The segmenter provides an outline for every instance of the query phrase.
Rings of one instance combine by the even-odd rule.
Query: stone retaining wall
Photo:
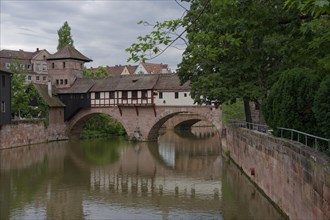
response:
[[[46,142],[50,141],[67,139],[65,133],[66,129],[65,125],[60,125],[60,124],[48,126],[46,129],[42,120],[32,122],[18,122],[14,124],[7,125],[1,126],[0,131],[0,149],[10,148],[15,147],[33,144]]]
[[[229,127],[227,130],[223,148],[227,152],[237,165],[241,167],[246,174],[264,191],[266,195],[286,213],[290,219],[330,219],[330,165],[328,157],[320,153],[316,152],[311,148],[296,142],[293,142],[255,131],[236,127]]]

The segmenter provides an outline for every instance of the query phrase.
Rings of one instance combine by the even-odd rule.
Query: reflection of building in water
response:
[[[57,190],[52,192],[48,192],[50,193],[50,197],[48,201],[47,202],[47,219],[80,219],[84,216],[83,211],[82,203],[83,199],[83,195],[81,191],[77,190],[68,189],[64,190]]]
[[[175,145],[172,143],[166,143],[159,145],[158,150],[158,151],[161,157],[166,163],[169,167],[174,168],[175,166]]]
[[[172,197],[186,197],[192,199],[196,197],[200,199],[219,199],[221,187],[221,182],[218,180],[210,181],[206,181],[203,179],[197,180],[194,178],[190,178],[179,176],[168,176],[142,177],[135,175],[120,174],[103,169],[92,169],[91,174],[90,183],[91,191],[102,194],[107,193],[122,193],[131,195],[152,197],[165,195]]]
[[[218,132],[216,128],[214,127],[202,127],[193,126],[190,130],[192,134],[199,138],[205,138],[212,137],[218,134]]]
[[[162,196],[196,198],[219,198],[221,186],[220,180],[221,172],[221,166],[220,147],[215,136],[201,140],[196,139],[192,140],[181,137],[173,132],[167,132],[162,136],[157,150],[157,145],[152,146],[145,143],[139,143],[133,148],[127,148],[122,155],[120,160],[108,166],[98,167],[94,167],[91,171],[90,183],[92,191],[101,192],[125,193],[143,196]]]

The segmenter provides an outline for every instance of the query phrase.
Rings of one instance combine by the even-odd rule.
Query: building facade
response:
[[[6,71],[0,70],[0,127],[1,125],[10,124],[11,122],[11,73]]]
[[[72,46],[66,46],[47,58],[48,69],[49,79],[53,85],[54,85],[58,88],[70,88],[74,83],[76,79],[83,78],[83,73],[84,63],[92,61],[92,60],[82,54]]]
[[[0,50],[0,68],[4,70],[9,71],[11,66],[15,67],[19,67],[27,73],[26,81],[27,83],[32,82],[42,84],[46,84],[48,81],[48,77],[47,58],[51,55],[46,49],[40,50],[37,47],[36,51],[31,52],[20,50]]]

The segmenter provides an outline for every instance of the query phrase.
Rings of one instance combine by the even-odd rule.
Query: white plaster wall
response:
[[[160,106],[169,105],[179,105],[183,106],[188,105],[195,105],[194,102],[195,101],[191,98],[189,90],[184,92],[178,92],[179,94],[178,99],[175,99],[175,92],[161,92],[163,93],[163,97],[161,100],[159,97],[159,92],[156,93],[158,93],[156,97],[155,95],[155,104]]]

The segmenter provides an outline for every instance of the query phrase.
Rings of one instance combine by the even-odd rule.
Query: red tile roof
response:
[[[105,68],[110,76],[120,76],[123,71],[125,67],[125,66],[120,65],[116,65],[114,66],[106,66]]]
[[[148,74],[158,74],[165,73],[163,72],[164,70],[166,74],[167,73],[170,73],[170,69],[169,71],[168,66],[167,64],[162,64],[146,63],[142,63],[143,67],[147,70]]]

